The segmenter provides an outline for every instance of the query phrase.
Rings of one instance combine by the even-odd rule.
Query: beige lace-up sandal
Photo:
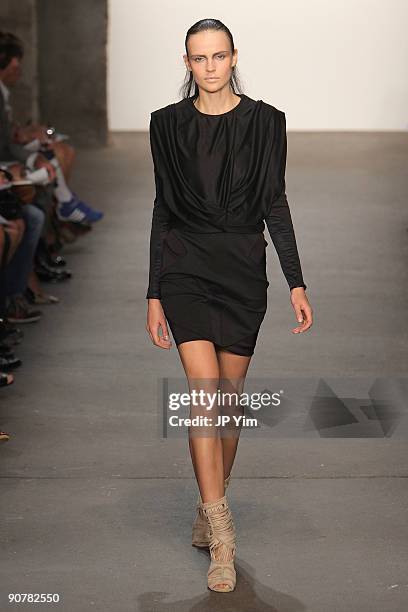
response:
[[[202,503],[201,507],[210,525],[210,549],[211,561],[207,574],[208,588],[214,591],[221,592],[229,592],[234,590],[236,583],[236,573],[234,565],[234,560],[236,548],[236,535],[232,515],[225,495],[216,501]]]
[[[196,509],[197,513],[193,524],[192,531],[192,545],[196,547],[203,548],[209,547],[210,535],[208,522],[203,513],[201,507],[201,503],[202,501],[200,493],[196,503]],[[224,493],[227,488],[230,482],[231,474],[224,480]]]

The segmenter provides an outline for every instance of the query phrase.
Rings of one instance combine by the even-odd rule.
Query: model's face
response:
[[[2,80],[6,86],[13,86],[18,80],[21,76],[22,72],[21,65],[21,60],[17,57],[13,57],[5,69],[0,72],[1,81]]]
[[[232,68],[237,62],[237,49],[232,54],[231,52],[229,39],[225,32],[212,30],[209,30],[200,32],[189,37],[187,45],[189,54],[183,56],[187,68],[192,71],[195,81],[199,87],[207,91],[212,92],[219,90],[226,86],[230,82]]]

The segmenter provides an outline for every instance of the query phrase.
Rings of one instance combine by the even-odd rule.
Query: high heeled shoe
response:
[[[205,548],[209,547],[210,535],[209,524],[202,511],[201,506],[202,499],[200,493],[199,493],[196,504],[196,516],[192,528],[192,546],[200,548]],[[224,492],[225,492],[230,482],[231,474],[224,480]]]
[[[225,495],[217,500],[209,502],[202,502],[201,507],[210,525],[210,550],[211,560],[207,575],[208,589],[219,592],[229,592],[235,590],[236,580],[236,571],[234,565],[234,560],[236,549],[236,538],[235,529],[231,512]]]

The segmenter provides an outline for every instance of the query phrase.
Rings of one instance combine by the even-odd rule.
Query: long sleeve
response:
[[[154,201],[151,224],[150,239],[150,253],[149,278],[146,298],[155,298],[160,299],[160,286],[159,277],[162,257],[163,237],[169,228],[170,212],[162,196],[161,179],[159,172],[159,161],[158,148],[160,144],[156,123],[151,115],[150,128],[150,143],[153,162],[156,194]]]
[[[283,273],[289,286],[290,290],[296,287],[302,287],[306,290],[306,285],[303,278],[302,271],[291,215],[286,193],[285,175],[287,150],[286,122],[285,113],[280,110],[279,133],[277,139],[277,146],[279,165],[279,173],[280,195],[273,200],[265,220],[270,235],[277,253]]]

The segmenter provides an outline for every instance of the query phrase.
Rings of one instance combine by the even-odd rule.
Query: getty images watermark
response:
[[[219,379],[199,378],[188,380],[181,378],[162,378],[158,380],[159,435],[166,438],[185,436],[187,432],[191,435],[202,436],[228,436],[241,435],[255,437],[347,438],[351,437],[408,438],[408,378],[302,377],[293,378],[281,377],[234,379],[223,378]]]
[[[257,418],[247,417],[241,411],[245,407],[255,410],[268,406],[278,406],[281,400],[279,393],[246,393],[235,391],[223,391],[219,389],[213,393],[203,389],[193,389],[188,392],[170,392],[168,399],[168,411],[179,411],[181,407],[190,407],[191,412],[189,417],[173,414],[168,417],[169,426],[180,427],[187,426],[198,427],[202,426],[209,427],[220,427],[231,425],[238,427],[258,427]]]

